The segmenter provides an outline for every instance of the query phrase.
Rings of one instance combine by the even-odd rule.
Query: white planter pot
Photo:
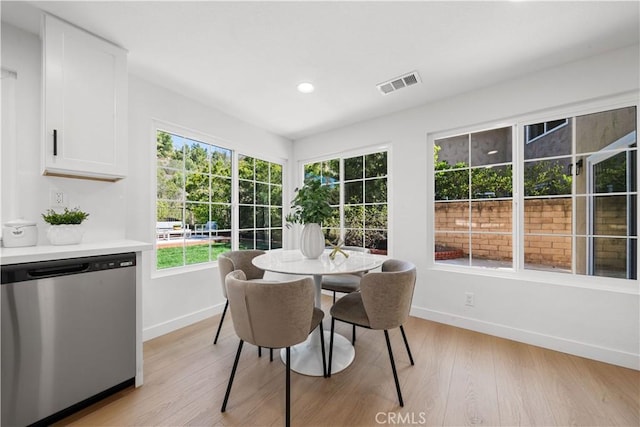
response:
[[[323,252],[325,248],[325,237],[319,224],[315,223],[309,223],[304,226],[301,234],[300,245],[301,252],[306,258],[315,259],[319,257]]]
[[[77,244],[81,242],[84,232],[82,225],[78,224],[66,224],[64,225],[51,225],[47,232],[47,237],[52,245],[64,245]]]

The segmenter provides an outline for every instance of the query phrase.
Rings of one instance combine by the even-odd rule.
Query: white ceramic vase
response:
[[[318,258],[323,252],[325,248],[325,238],[320,225],[316,223],[309,223],[304,225],[301,235],[300,242],[300,250],[305,258],[314,259]]]
[[[83,227],[79,224],[63,224],[61,225],[51,225],[47,232],[47,237],[52,245],[64,245],[77,244],[81,242],[84,232]]]

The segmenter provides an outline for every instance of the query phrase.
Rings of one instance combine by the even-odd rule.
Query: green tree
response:
[[[377,152],[365,156],[365,177],[369,178],[374,177],[382,177],[387,175],[387,152]]]
[[[513,185],[512,180],[512,169],[510,165],[502,166],[475,168],[471,169],[464,161],[451,165],[446,161],[437,159],[441,147],[436,145],[434,149],[434,166],[435,200],[463,200],[472,197],[511,197]],[[531,162],[525,165],[524,180],[525,196],[555,195],[571,193],[572,176],[565,173],[565,168],[559,160]],[[469,191],[469,181],[471,181],[471,191]]]
[[[255,179],[254,170],[254,158],[248,156],[244,156],[240,155],[242,156],[238,156],[238,174],[240,179],[253,180]]]
[[[156,135],[157,141],[157,156],[158,160],[157,179],[157,196],[158,200],[157,221],[168,220],[178,218],[178,214],[175,210],[173,201],[183,201],[184,197],[184,184],[183,182],[184,176],[181,169],[182,150],[174,147],[173,141],[171,135],[162,131],[158,131]],[[175,170],[176,166],[181,170]]]
[[[162,131],[157,131],[157,156],[159,160],[164,159],[168,159],[172,158],[173,150],[173,145],[171,135],[167,133]]]
[[[524,190],[525,196],[558,195],[567,194],[571,194],[572,176],[564,173],[566,168],[557,160],[541,161],[529,163],[525,165],[524,174]]]
[[[305,180],[311,178],[320,178],[324,184],[332,184],[339,181],[340,159],[331,159],[331,160],[313,163],[305,165],[304,172]]]
[[[466,162],[459,162],[452,166],[446,161],[439,161],[438,154],[441,149],[439,145],[434,145],[434,164],[435,196],[436,200],[460,200],[469,198],[469,173]]]
[[[472,192],[474,197],[510,197],[512,194],[512,169],[510,165],[509,166],[489,167],[477,168],[471,170],[471,184]]]
[[[195,142],[184,147],[185,153],[185,170],[192,171],[192,172],[209,173],[208,149],[206,145]]]
[[[627,160],[626,162],[627,153],[622,152],[610,157],[595,166],[595,190],[597,193],[616,192],[622,192],[627,191]],[[636,154],[631,151],[632,156]]]

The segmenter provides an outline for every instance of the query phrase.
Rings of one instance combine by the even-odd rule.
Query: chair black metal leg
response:
[[[356,337],[356,326],[354,323],[352,326],[352,345],[355,345]]]
[[[258,357],[261,357],[262,355],[262,347],[258,346]]]
[[[384,330],[385,337],[386,341],[394,378],[398,396],[401,407],[405,406],[404,405],[397,373],[390,341],[388,331]]]
[[[412,355],[406,335],[404,329],[402,325],[400,325],[400,328],[404,341],[408,354],[411,364],[412,365],[414,365],[414,361]]]
[[[286,427],[290,427],[290,347],[286,347],[286,392],[285,413],[286,411],[285,418],[285,423]]]
[[[213,344],[215,345],[217,342],[221,329],[223,323],[229,304],[229,302],[227,298],[219,324],[214,340]]]
[[[332,316],[331,323],[330,341],[329,356],[329,360],[327,370],[327,377],[331,378],[332,364],[332,356],[333,350],[334,332],[335,320]]]
[[[333,291],[333,304],[335,304],[336,300],[336,291]]]
[[[221,412],[225,412],[232,385],[236,371],[236,370],[242,349],[243,345],[243,340],[240,340],[233,366],[228,385],[225,395],[222,407]]]
[[[325,378],[327,377],[326,368],[326,358],[325,353],[324,336],[324,332],[322,326],[322,322],[321,322],[318,327],[319,331],[321,347],[322,357],[323,377]]]
[[[270,348],[270,362],[273,362],[273,348]]]

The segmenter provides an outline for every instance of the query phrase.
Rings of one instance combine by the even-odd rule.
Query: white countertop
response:
[[[152,244],[139,241],[129,240],[118,240],[116,241],[110,241],[90,243],[83,243],[72,245],[42,245],[26,247],[12,248],[0,248],[0,265],[4,265],[72,258],[130,252],[136,252],[150,250],[153,248]]]

